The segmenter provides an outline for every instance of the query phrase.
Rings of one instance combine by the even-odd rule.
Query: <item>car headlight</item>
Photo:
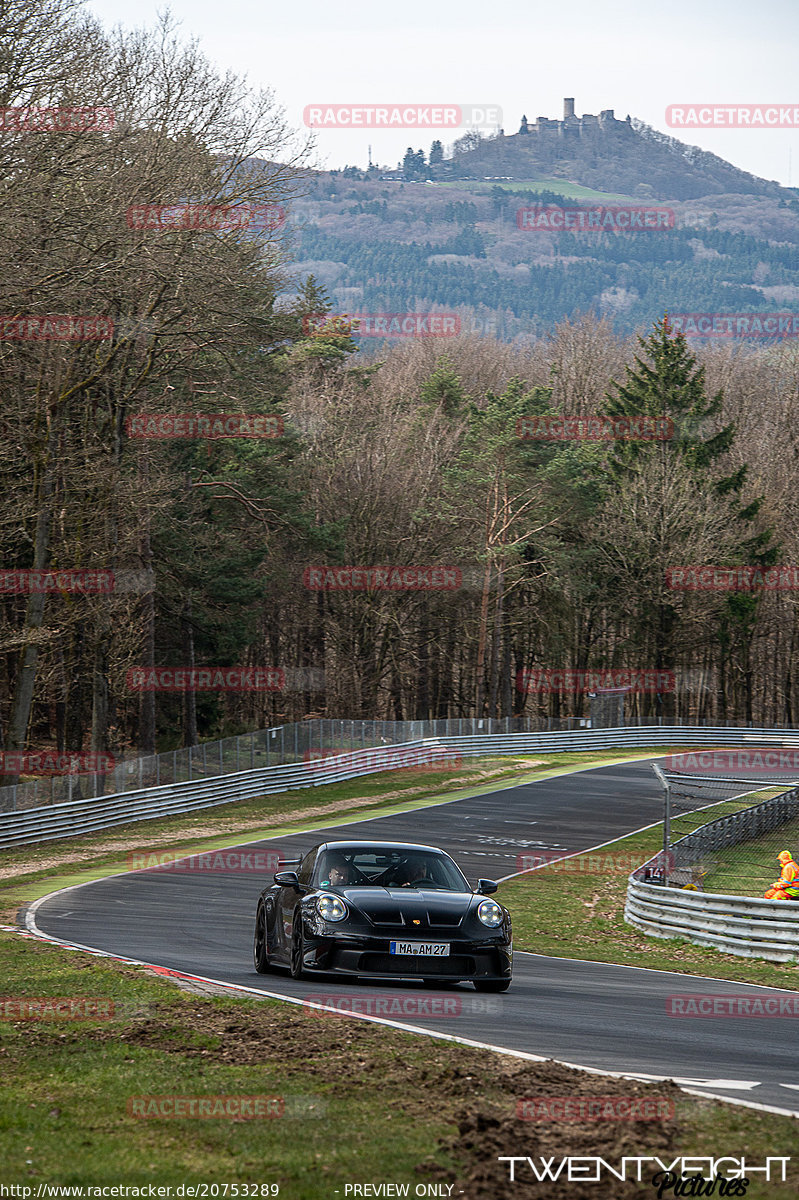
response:
[[[495,928],[501,924],[503,919],[503,912],[500,906],[493,900],[487,899],[482,901],[478,907],[477,912],[478,917],[483,924],[489,927]]]
[[[317,909],[319,914],[324,920],[335,922],[342,920],[347,916],[347,906],[341,899],[334,895],[325,895],[317,899]]]

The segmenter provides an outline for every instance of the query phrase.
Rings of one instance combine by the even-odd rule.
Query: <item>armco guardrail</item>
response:
[[[0,848],[67,837],[105,829],[120,824],[192,811],[265,795],[340,781],[403,766],[412,767],[447,758],[447,751],[430,739],[379,750],[372,748],[317,761],[267,768],[183,784],[149,788],[134,792],[70,802],[0,816]]]
[[[339,753],[374,747],[403,744],[428,738],[479,737],[519,734],[542,735],[569,731],[599,733],[606,728],[581,717],[545,718],[519,716],[498,718],[455,718],[399,721],[311,718],[148,756],[108,753],[105,771],[93,773],[79,770],[46,774],[0,788],[0,814],[102,796],[109,797],[143,789],[201,781],[265,767],[289,766],[334,748]],[[726,725],[723,732],[733,731],[733,741],[745,741],[758,731],[748,726]],[[81,755],[74,754],[74,766],[78,768]],[[679,729],[703,728],[681,724]]]
[[[57,771],[0,788],[0,813],[25,810],[93,797],[110,796],[155,787],[201,781],[265,767],[289,766],[333,749],[340,753],[381,746],[397,745],[432,737],[537,732],[542,728],[532,716],[497,718],[463,718],[399,721],[312,718],[147,756],[107,755],[105,771],[92,773],[78,769],[63,773]],[[565,718],[558,720],[548,719],[546,729],[566,730],[587,725],[585,718]],[[75,768],[79,768],[81,755],[52,756],[73,758]]]
[[[799,905],[794,902],[751,898],[666,888],[630,878],[624,919],[649,935],[661,938],[685,938],[696,944],[709,946],[741,956],[762,958],[785,963],[799,957]]]
[[[186,782],[165,784],[0,814],[0,848],[92,832],[134,821],[186,812],[264,795],[344,780],[397,767],[397,752],[428,751],[434,746],[467,757],[484,755],[546,753],[613,748],[644,750],[653,746],[704,746],[737,745],[744,739],[764,745],[799,744],[799,731],[672,726],[652,726],[531,733],[488,733],[465,736],[428,737],[395,745],[355,750],[318,762],[303,762],[263,767]]]
[[[649,935],[663,938],[684,937],[696,944],[711,946],[740,956],[761,957],[775,961],[788,961],[799,956],[799,906],[792,902],[685,890],[646,882],[649,864],[644,864],[629,877],[624,919]],[[704,824],[672,845],[670,851],[669,878],[687,879],[694,864],[708,858],[715,851],[755,839],[794,819],[799,811],[799,788],[792,789],[753,806]]]

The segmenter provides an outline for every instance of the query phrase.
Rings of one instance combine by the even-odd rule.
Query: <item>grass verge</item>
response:
[[[304,1009],[267,1001],[210,998],[181,992],[139,969],[72,953],[15,935],[0,934],[0,968],[6,997],[68,997],[112,1001],[115,1009],[110,1020],[1,1021],[0,1182],[33,1187],[45,1182],[68,1186],[218,1184],[276,1185],[283,1200],[336,1200],[350,1183],[387,1182],[415,1188],[432,1184],[470,1200],[508,1200],[519,1197],[519,1183],[510,1183],[499,1155],[597,1155],[615,1163],[623,1154],[714,1157],[745,1154],[750,1163],[762,1164],[768,1154],[799,1157],[799,1127],[795,1120],[687,1096],[670,1083],[650,1085],[581,1073],[551,1062],[534,1063],[340,1017],[311,1018]],[[531,1121],[518,1119],[517,1100],[539,1097],[663,1099],[674,1107],[658,1120]],[[157,1096],[204,1098],[255,1096],[280,1098],[283,1115],[267,1119],[137,1117]],[[648,1183],[612,1183],[612,1191],[578,1181],[524,1186],[523,1195],[581,1200],[639,1197]],[[746,1195],[781,1200],[795,1195],[795,1184],[755,1181]]]
[[[664,970],[689,975],[702,975],[795,990],[799,989],[799,963],[773,963],[759,959],[745,959],[710,948],[697,946],[681,938],[668,939],[650,938],[623,920],[630,863],[643,862],[662,849],[662,825],[622,838],[599,850],[528,872],[500,886],[498,897],[514,915],[514,948],[542,954]],[[748,806],[752,801],[741,799],[713,807],[711,820]]]
[[[629,1153],[662,1157],[741,1155],[758,1162],[776,1154],[799,1157],[797,1121],[686,1096],[669,1083],[653,1086],[589,1075],[549,1062],[537,1064],[339,1017],[311,1018],[301,1009],[276,1002],[189,994],[145,971],[0,932],[0,973],[6,998],[80,997],[111,1002],[114,1014],[106,1020],[66,1021],[0,1020],[0,1182],[22,1184],[173,1186],[189,1182],[276,1185],[286,1200],[340,1200],[348,1183],[383,1182],[438,1188],[474,1200],[509,1200],[520,1193],[497,1160],[500,1155],[598,1155],[612,1162]],[[123,851],[132,846],[206,848],[303,826],[415,807],[492,787],[555,775],[584,766],[631,759],[628,753],[549,756],[535,767],[529,759],[482,762],[449,778],[373,777],[315,791],[286,794],[57,843],[5,852],[0,861],[6,884],[0,903],[8,905],[82,879],[124,868]],[[673,1118],[656,1121],[523,1121],[516,1115],[518,1099],[541,1097],[664,1097],[674,1102]],[[266,1119],[136,1118],[128,1108],[135,1098],[174,1095],[199,1098],[257,1096],[282,1098],[282,1117]],[[541,951],[539,929],[563,922],[558,897],[566,878],[539,874],[531,890],[531,876],[503,886],[515,912],[517,935]],[[525,1195],[600,1200],[602,1189],[580,1182],[525,1185]],[[795,1194],[795,1184],[754,1182],[746,1195],[782,1199]],[[577,938],[594,933],[583,887],[580,907],[566,922]],[[554,882],[552,919],[529,902]],[[618,843],[646,855],[657,831]],[[613,1197],[640,1197],[642,1185],[613,1182]],[[573,956],[600,957],[575,940]],[[566,943],[552,940],[549,952],[562,954]],[[501,1007],[503,997],[484,998]]]
[[[799,847],[799,820],[794,820],[771,832],[737,847],[731,847],[714,852],[713,865],[705,877],[703,885],[705,891],[744,896],[762,896],[782,873],[777,857],[780,851],[785,848]]]

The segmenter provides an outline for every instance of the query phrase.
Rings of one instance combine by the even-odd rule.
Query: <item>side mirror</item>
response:
[[[478,879],[477,893],[481,895],[488,895],[498,891],[498,883],[492,880],[484,879]]]
[[[280,886],[292,887],[299,890],[298,874],[294,871],[282,871],[274,874],[274,882]]]

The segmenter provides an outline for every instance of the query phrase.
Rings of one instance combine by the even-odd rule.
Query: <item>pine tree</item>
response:
[[[688,565],[730,566],[748,564],[764,567],[773,565],[779,553],[770,529],[755,524],[763,498],[743,499],[747,475],[746,463],[726,475],[721,465],[736,436],[733,422],[711,431],[722,411],[723,392],[707,397],[705,372],[681,333],[672,334],[666,315],[647,338],[638,338],[644,356],[636,355],[634,367],[626,367],[626,381],[608,394],[605,413],[626,428],[617,427],[604,472],[610,490],[608,512],[613,512],[606,539],[606,561],[625,565],[608,583],[609,590],[618,592],[634,615],[634,636],[639,649],[655,655],[651,666],[673,670],[678,653],[677,641],[683,598],[664,584],[664,567]],[[715,617],[715,637],[721,649],[722,682],[734,647],[739,651],[744,676],[760,597],[758,593],[726,594]],[[712,558],[706,563],[696,561],[700,527],[717,531],[698,553]],[[664,717],[672,717],[674,696],[667,696],[662,709]],[[627,536],[623,538],[620,508],[628,505]],[[649,432],[636,425],[636,418],[649,418]]]

